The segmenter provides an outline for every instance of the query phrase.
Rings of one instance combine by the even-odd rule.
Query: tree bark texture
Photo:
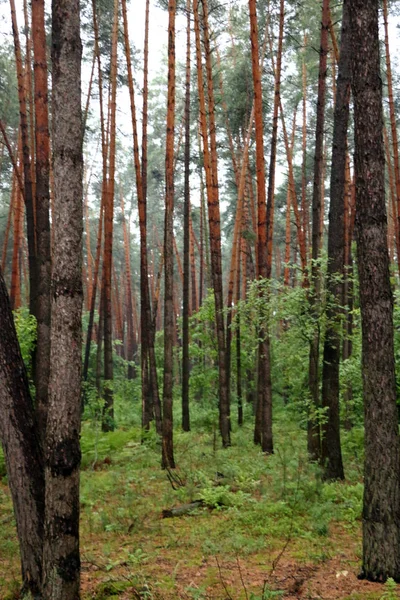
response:
[[[32,593],[34,598],[40,598],[42,573],[43,528],[44,514],[44,481],[43,460],[39,434],[32,400],[30,396],[28,379],[18,343],[10,304],[2,272],[0,271],[0,435],[5,457],[9,483],[12,497],[20,547],[23,587],[23,591]]]
[[[165,166],[165,219],[164,242],[164,361],[163,398],[162,468],[175,468],[173,450],[173,413],[172,409],[173,397],[173,354],[174,332],[174,309],[173,294],[174,290],[173,273],[173,222],[174,200],[174,135],[175,113],[175,26],[176,0],[169,0],[168,8],[169,14],[168,41],[168,84],[167,117],[166,153]]]
[[[311,286],[309,297],[311,315],[314,321],[314,327],[313,336],[310,342],[309,367],[310,415],[308,421],[308,433],[307,442],[309,457],[315,460],[319,460],[321,456],[320,426],[317,419],[313,416],[314,411],[320,407],[319,386],[319,361],[320,325],[319,321],[320,309],[321,273],[319,264],[321,241],[321,200],[324,182],[323,177],[323,169],[324,157],[323,153],[324,137],[325,107],[327,64],[329,24],[329,0],[323,0],[322,11],[320,50],[316,124],[314,164],[314,175],[312,205],[312,249]]]
[[[257,236],[258,278],[268,278],[267,257],[267,226],[265,164],[264,154],[261,73],[259,60],[258,29],[255,0],[249,0],[250,25],[251,31],[252,62],[254,95],[255,117],[256,157],[257,195],[258,219]],[[261,444],[262,450],[267,453],[273,453],[272,418],[272,396],[269,334],[267,325],[263,325],[258,333],[259,340],[258,359],[257,403],[254,442]]]
[[[328,324],[325,335],[322,380],[322,407],[327,409],[327,421],[323,424],[321,446],[324,477],[331,480],[344,478],[340,439],[339,382],[339,371],[341,344],[340,328],[342,309],[344,267],[345,225],[344,221],[347,144],[351,74],[351,43],[349,23],[349,0],[344,0],[342,21],[340,55],[338,66],[338,73],[334,117],[331,179],[330,186],[330,202],[328,240],[327,288],[329,296],[327,312]]]
[[[104,411],[102,425],[103,431],[110,431],[114,429],[114,408],[112,384],[113,376],[112,321],[112,262],[113,240],[114,195],[115,181],[116,129],[116,107],[117,75],[118,65],[117,61],[118,23],[118,0],[114,0],[114,9],[112,41],[110,83],[110,129],[109,164],[104,216],[104,258],[103,262],[104,278],[104,400]]]
[[[24,179],[24,198],[26,209],[28,247],[29,267],[30,301],[30,312],[36,316],[36,298],[37,288],[36,265],[36,244],[35,221],[35,214],[32,185],[31,152],[29,138],[29,130],[27,114],[27,105],[24,69],[22,60],[15,6],[14,0],[10,0],[13,35],[16,63],[17,71],[18,93],[20,117],[20,124],[22,140],[23,167]]]
[[[55,207],[54,220],[54,250],[51,292],[51,309],[52,315],[49,398],[45,455],[46,508],[45,512],[44,581],[43,591],[45,600],[78,600],[80,596],[79,513],[80,424],[81,406],[82,282],[83,178],[81,88],[81,72],[80,9],[78,0],[52,0],[52,65],[53,155]]]
[[[191,56],[190,49],[190,0],[187,0],[187,36],[186,59],[185,102],[185,138],[184,161],[184,237],[183,292],[182,338],[182,427],[183,431],[190,431],[189,394],[190,360],[189,353],[189,302],[190,280],[189,264],[190,244],[190,152],[190,60]],[[195,290],[195,276],[192,280],[192,284]]]
[[[389,274],[389,261],[386,236],[387,228],[385,201],[383,126],[378,19],[379,2],[375,0],[351,0],[350,7],[352,50],[352,86],[354,102],[356,202],[356,232],[362,326],[362,361],[365,425],[365,450],[363,524],[363,553],[362,576],[372,581],[385,581],[389,576],[400,582],[400,503],[399,442],[397,418],[395,370],[393,340],[393,302]]]
[[[206,0],[202,0],[203,9],[202,28],[204,39],[204,49],[206,57],[209,127],[207,127],[207,119],[206,106],[203,83],[203,74],[201,52],[200,24],[198,0],[194,0],[193,7],[195,29],[197,69],[201,133],[203,144],[204,167],[206,178],[206,183],[210,244],[211,273],[215,302],[215,313],[218,349],[219,397],[219,424],[223,447],[230,447],[229,391],[226,367],[226,351],[223,303],[221,241],[217,154],[215,120],[215,110],[213,80],[213,72],[211,58],[211,51],[208,26],[208,5]]]
[[[43,440],[45,435],[50,365],[50,292],[51,270],[50,227],[49,211],[50,207],[50,148],[48,106],[47,68],[44,0],[32,0],[32,28],[34,67],[35,144],[36,156],[35,170],[36,176],[35,195],[36,217],[36,258],[37,280],[36,310],[37,326],[37,343],[34,368],[36,395],[36,408],[38,415],[38,422]]]

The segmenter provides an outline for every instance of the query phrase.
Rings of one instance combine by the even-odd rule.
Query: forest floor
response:
[[[362,432],[359,428],[343,434],[346,482],[322,483],[318,467],[308,463],[305,448],[305,433],[282,411],[275,425],[275,455],[266,457],[252,444],[251,425],[233,433],[233,446],[223,451],[207,422],[199,418],[193,424],[194,433],[175,433],[175,457],[178,468],[169,475],[160,469],[160,449],[156,437],[151,433],[145,444],[140,444],[140,430],[135,428],[120,429],[104,436],[93,423],[84,423],[82,437],[81,520],[82,600],[180,599],[253,600],[285,599],[362,600],[392,600],[400,597],[400,590],[389,581],[385,586],[357,580],[361,555],[362,458]],[[17,600],[20,586],[18,548],[10,496],[4,472],[4,464],[0,456],[0,600]],[[205,504],[188,515],[163,519],[162,510],[200,499]]]

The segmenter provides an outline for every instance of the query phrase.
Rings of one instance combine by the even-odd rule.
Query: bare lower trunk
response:
[[[0,327],[1,331],[0,344],[0,436],[5,456],[9,484],[12,496],[20,548],[23,588],[24,592],[31,592],[34,598],[40,598],[42,567],[44,506],[44,480],[43,461],[38,427],[35,418],[33,404],[30,396],[28,380],[17,339],[10,305],[4,280],[0,270]]]
[[[78,0],[53,0],[52,22],[53,140],[55,213],[54,218],[54,252],[52,276],[52,316],[49,399],[45,451],[45,540],[43,556],[43,591],[45,600],[78,600],[80,596],[79,512],[80,429],[81,409],[81,335],[82,291],[82,235],[83,213],[82,207],[83,193],[82,179],[83,175],[81,89],[81,69],[80,12]]]
[[[162,468],[175,468],[173,449],[173,413],[172,409],[173,375],[174,314],[173,295],[174,291],[173,274],[173,221],[174,199],[174,132],[175,110],[175,24],[176,0],[169,0],[168,8],[169,12],[168,47],[168,95],[167,118],[167,132],[165,170],[165,221],[164,244],[164,281],[165,285],[164,292],[164,369],[163,392],[163,424],[162,447]]]
[[[39,426],[43,440],[45,434],[48,397],[48,388],[50,368],[50,289],[51,269],[50,222],[49,216],[50,204],[49,176],[50,172],[50,142],[49,135],[46,42],[44,0],[33,0],[32,5],[32,18],[34,65],[35,110],[36,189],[36,198],[37,286],[36,311],[37,325],[37,346],[35,356],[35,376],[36,402]]]
[[[389,272],[389,261],[387,245],[387,226],[385,204],[384,158],[382,104],[382,83],[380,75],[380,58],[378,16],[379,3],[375,0],[353,0],[350,4],[351,36],[352,40],[352,85],[354,101],[356,202],[356,230],[362,326],[362,360],[365,424],[365,459],[363,515],[363,555],[362,576],[373,581],[385,581],[389,576],[400,582],[400,474],[399,469],[400,453],[397,418],[395,370],[393,338],[393,303]]]
[[[114,0],[114,16],[112,42],[110,84],[110,140],[109,169],[104,217],[104,259],[103,263],[104,275],[104,402],[104,416],[102,424],[103,431],[112,431],[114,427],[114,403],[112,386],[113,374],[112,319],[112,261],[113,239],[114,196],[115,176],[116,132],[116,108],[117,74],[118,65],[117,60],[118,20],[118,0]]]
[[[267,253],[267,246],[268,238],[265,181],[265,165],[263,145],[263,121],[261,75],[259,61],[258,38],[258,27],[255,0],[249,0],[252,54],[252,63],[254,94],[256,145],[257,204],[258,227],[257,232],[257,277],[262,278],[268,278]],[[263,451],[267,453],[273,453],[272,420],[272,400],[271,379],[270,348],[268,326],[261,324],[257,335],[259,340],[258,355],[257,405],[254,438],[254,442],[261,445]],[[260,297],[264,297],[264,301],[268,301],[266,292],[261,290]]]
[[[187,1],[187,39],[186,72],[185,109],[185,144],[184,165],[185,169],[184,196],[184,246],[183,285],[183,304],[182,327],[182,427],[183,431],[190,431],[189,396],[189,382],[190,368],[189,345],[189,294],[190,274],[189,269],[190,237],[190,125],[190,0]],[[195,276],[192,280],[192,285],[195,292]]]
[[[321,200],[324,183],[323,178],[323,153],[327,63],[329,20],[329,0],[323,0],[322,11],[321,38],[317,106],[317,116],[315,141],[314,174],[312,209],[312,255],[311,278],[311,289],[309,294],[310,310],[314,323],[312,338],[310,342],[309,368],[310,411],[308,421],[308,450],[310,457],[314,460],[319,460],[321,456],[320,424],[315,413],[320,406],[319,387],[319,379],[320,309],[321,275],[319,261],[322,235],[321,234],[321,217],[322,211]]]
[[[339,386],[339,367],[341,350],[340,321],[342,314],[341,304],[343,293],[345,230],[344,216],[347,144],[347,135],[349,111],[351,64],[349,18],[349,7],[348,0],[344,0],[342,26],[340,58],[338,68],[338,77],[335,107],[332,158],[328,244],[328,261],[327,288],[331,295],[327,311],[328,325],[325,338],[322,382],[322,406],[327,408],[327,420],[322,427],[322,459],[325,479],[343,479],[344,475],[340,441]]]

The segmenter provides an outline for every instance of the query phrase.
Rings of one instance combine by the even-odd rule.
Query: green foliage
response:
[[[397,600],[399,596],[398,595],[398,589],[396,583],[392,578],[388,578],[388,579],[385,584],[385,591],[383,595],[381,596],[380,600]]]
[[[285,591],[279,590],[275,590],[271,589],[269,585],[264,585],[261,595],[256,594],[252,593],[250,595],[250,600],[274,600],[279,599],[284,597],[285,593]]]
[[[32,356],[37,336],[37,326],[35,317],[29,313],[29,309],[26,307],[22,307],[14,312],[14,320],[18,339],[23,359],[29,376],[31,376],[32,364]]]

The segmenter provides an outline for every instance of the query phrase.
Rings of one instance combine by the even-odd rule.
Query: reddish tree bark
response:
[[[167,117],[166,152],[165,165],[165,219],[164,242],[164,366],[163,389],[163,421],[162,444],[162,468],[175,468],[173,449],[173,413],[172,408],[173,400],[172,396],[173,390],[173,357],[174,323],[174,312],[173,295],[174,291],[173,270],[173,222],[174,200],[174,136],[175,114],[175,30],[176,0],[169,0],[168,7],[169,16],[168,37],[168,84]]]
[[[257,274],[258,278],[268,279],[267,254],[267,241],[268,237],[265,183],[265,166],[263,142],[263,121],[261,76],[259,60],[258,29],[255,0],[249,0],[250,25],[251,29],[252,63],[254,94],[255,118],[256,152],[257,198],[257,263],[258,269]],[[270,355],[270,342],[267,324],[263,324],[258,332],[259,342],[258,352],[257,385],[257,403],[254,442],[261,444],[262,450],[267,453],[273,453],[272,416],[272,393]]]

